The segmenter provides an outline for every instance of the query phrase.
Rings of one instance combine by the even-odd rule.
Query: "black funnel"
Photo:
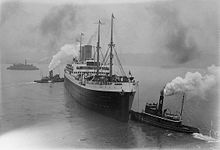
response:
[[[158,108],[158,112],[161,116],[162,114],[163,105],[164,95],[164,87],[160,92],[159,104]]]
[[[52,70],[50,71],[49,72],[49,78],[53,78],[53,70]]]

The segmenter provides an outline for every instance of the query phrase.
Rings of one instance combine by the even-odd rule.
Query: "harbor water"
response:
[[[7,70],[8,64],[1,64],[1,81],[0,122],[0,147],[7,149],[62,149],[89,148],[135,148],[158,149],[213,149],[219,149],[217,137],[219,115],[218,110],[218,89],[211,91],[205,99],[198,96],[193,96],[188,95],[184,103],[183,120],[184,124],[193,126],[199,128],[201,133],[192,135],[171,131],[132,121],[131,120],[127,123],[123,123],[107,117],[87,109],[74,101],[65,89],[63,83],[45,83],[41,84],[32,82],[42,76],[48,75],[48,66],[43,64],[36,65],[41,70],[31,71],[23,71]],[[139,112],[143,110],[146,102],[157,102],[159,97],[160,91],[166,83],[178,76],[184,76],[187,71],[193,72],[197,71],[201,73],[205,73],[205,69],[191,68],[163,68],[155,67],[128,66],[124,68],[128,74],[129,69],[139,82],[139,86],[134,99],[132,109]],[[181,95],[175,95],[177,96],[165,97],[164,103],[164,107],[168,108],[173,112],[180,111],[181,101]],[[63,76],[63,66],[54,71],[54,73],[60,73],[61,77]]]

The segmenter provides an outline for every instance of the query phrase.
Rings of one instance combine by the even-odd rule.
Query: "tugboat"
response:
[[[164,109],[164,111],[162,111],[163,107],[164,93],[164,89],[160,91],[159,105],[156,103],[146,103],[145,110],[144,110],[140,113],[141,112],[136,112],[132,110],[130,112],[130,119],[132,120],[141,122],[149,124],[155,126],[171,130],[179,132],[188,133],[199,133],[199,129],[194,127],[187,126],[182,124],[182,119],[183,107],[185,95],[185,93],[183,93],[182,103],[181,108],[181,112],[178,114],[174,114],[170,112],[167,111],[170,109]]]
[[[49,83],[60,82],[64,82],[64,78],[60,78],[59,74],[55,74],[57,75],[53,76],[53,71],[52,69],[49,73],[49,77],[45,76],[47,77],[42,77],[42,79],[38,80],[34,80],[34,82],[41,83]]]
[[[38,68],[32,64],[27,64],[27,60],[25,58],[25,63],[24,64],[20,63],[18,64],[14,64],[11,66],[7,67],[8,70],[39,70],[39,68]]]
[[[119,58],[115,49],[115,45],[113,42],[113,21],[114,17],[112,13],[111,22],[111,36],[110,41],[109,48],[104,56],[102,61],[100,61],[99,52],[100,54],[100,28],[101,22],[99,19],[98,26],[98,39],[95,53],[97,57],[92,57],[92,45],[87,45],[81,46],[82,36],[83,35],[81,32],[80,43],[80,54],[79,58],[74,58],[72,64],[68,64],[64,70],[64,84],[67,91],[71,94],[72,98],[82,105],[88,108],[104,115],[115,119],[124,122],[128,122],[129,118],[129,111],[131,108],[136,91],[136,87],[137,83],[129,72],[129,76],[126,75],[120,62]],[[122,74],[117,74],[113,72],[113,52],[116,59],[119,65],[120,70]]]

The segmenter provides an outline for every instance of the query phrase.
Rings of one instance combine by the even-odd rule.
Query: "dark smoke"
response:
[[[195,41],[194,43],[193,39],[187,39],[187,28],[183,27],[178,27],[177,31],[172,33],[171,34],[169,37],[167,44],[166,43],[167,48],[171,53],[172,58],[178,63],[184,63],[195,58],[196,55],[198,55],[197,47]]]
[[[7,20],[8,20],[13,16],[14,16],[20,11],[22,7],[22,3],[18,1],[8,1],[10,2],[5,2],[1,4],[1,13],[0,26],[7,22]]]
[[[69,35],[69,37],[68,36],[68,34],[71,34],[73,32],[77,25],[77,13],[76,8],[74,5],[66,4],[61,6],[56,6],[52,8],[51,9],[47,15],[45,16],[40,24],[40,31],[42,35],[47,37],[48,39],[49,37],[49,48],[51,49],[55,49],[59,46],[57,44],[63,39],[68,38],[73,37],[73,35]]]
[[[153,14],[157,23],[156,27],[158,27],[158,29],[162,29],[163,30],[159,31],[164,33],[163,41],[161,41],[165,48],[163,49],[167,50],[173,60],[174,61],[178,63],[185,63],[193,59],[197,56],[199,55],[199,53],[195,40],[190,35],[189,36],[191,27],[189,26],[184,25],[180,18],[179,12],[176,8],[171,5],[167,4],[168,5],[164,5],[160,4],[156,4],[151,7],[153,8],[147,9],[151,12],[153,12]]]
[[[74,29],[76,25],[76,8],[72,5],[67,5],[69,4],[59,7],[53,7],[49,13],[45,16],[41,23],[40,28],[42,34],[45,35],[52,35],[58,37],[60,37],[63,31],[63,30],[67,30]]]
[[[88,45],[91,44],[92,41],[97,34],[97,31],[95,31],[90,37],[87,43]]]

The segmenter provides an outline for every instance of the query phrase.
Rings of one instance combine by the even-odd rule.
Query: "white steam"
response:
[[[77,46],[73,44],[65,44],[62,48],[61,46],[61,50],[54,55],[50,63],[48,69],[49,67],[49,71],[54,69],[60,64],[62,59],[67,58],[65,57],[70,56],[77,57],[78,55]]]
[[[164,91],[165,95],[171,95],[184,92],[186,93],[187,92],[195,95],[199,95],[203,97],[205,96],[206,91],[214,87],[218,84],[219,80],[219,69],[220,68],[213,65],[209,67],[208,66],[207,72],[204,76],[202,75],[198,72],[193,73],[189,72],[186,73],[185,78],[177,77],[171,81],[172,82],[166,84]]]

